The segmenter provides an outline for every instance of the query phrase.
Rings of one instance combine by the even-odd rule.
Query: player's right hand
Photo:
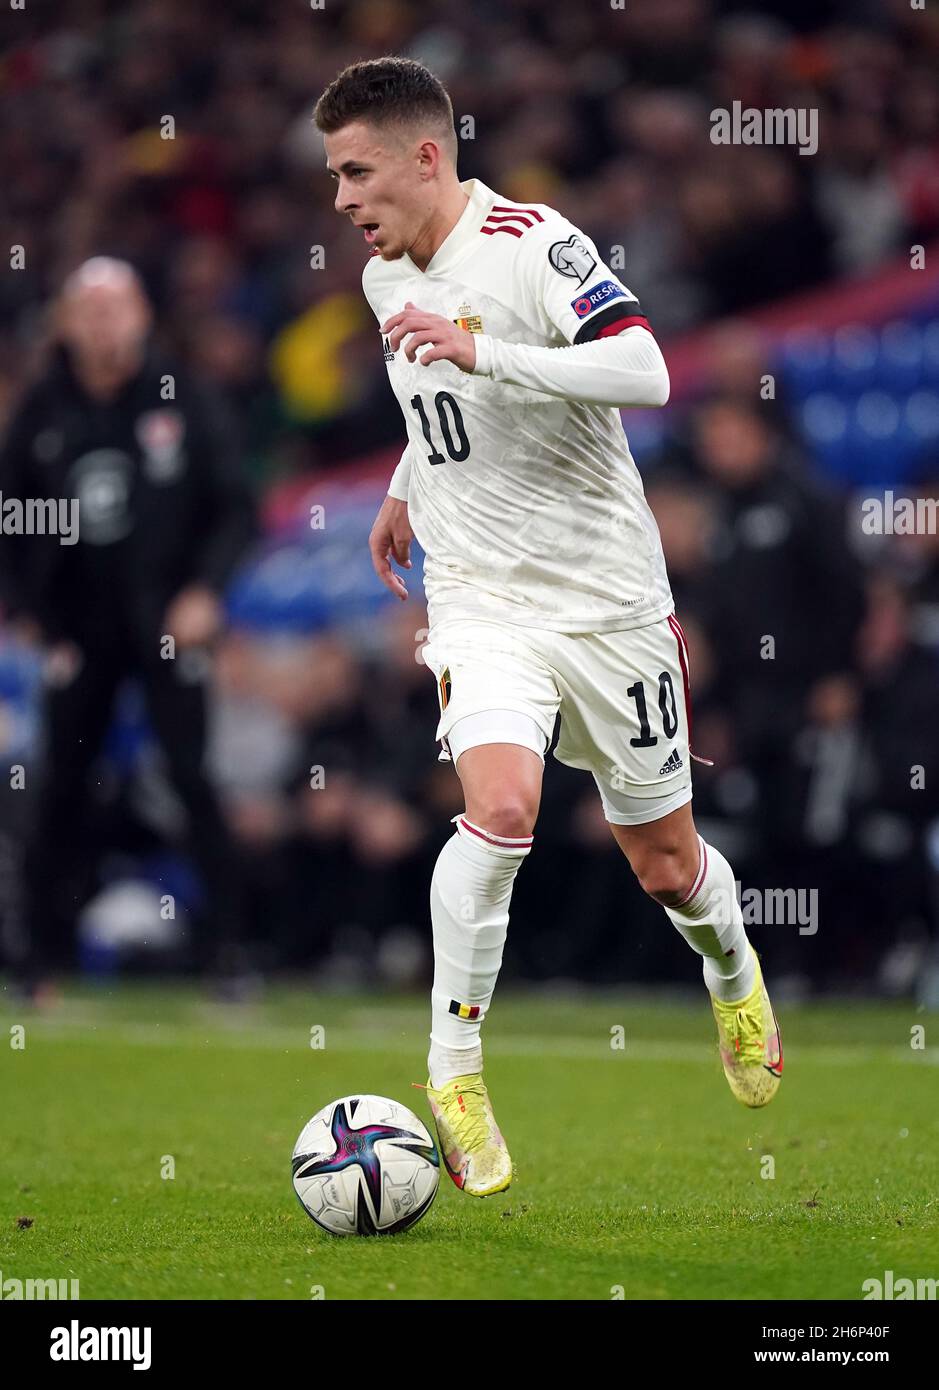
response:
[[[407,502],[388,495],[385,499],[373,525],[369,538],[369,547],[375,572],[384,584],[402,601],[406,601],[408,593],[403,581],[394,571],[391,564],[392,558],[404,568],[412,568],[409,554],[410,544],[413,536],[408,517]]]

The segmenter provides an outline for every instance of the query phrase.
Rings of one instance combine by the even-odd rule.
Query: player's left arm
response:
[[[512,344],[494,338],[477,345],[477,363],[473,374],[577,402],[622,408],[637,407],[661,407],[667,403],[670,386],[666,364],[656,340],[642,328],[626,327],[606,336],[565,347],[549,347]]]
[[[487,335],[470,333],[440,316],[426,313],[410,303],[382,325],[395,350],[405,337],[407,359],[426,365],[435,360],[449,360],[466,372],[566,399],[621,408],[663,406],[670,395],[666,363],[637,300],[600,258],[593,241],[563,219],[529,230],[519,248],[519,285],[528,315],[543,334],[561,333],[570,346],[550,347],[511,343]],[[430,351],[416,358],[417,347],[431,343]]]
[[[620,407],[660,407],[667,403],[670,385],[666,363],[638,300],[601,258],[594,241],[564,218],[554,218],[524,234],[519,245],[518,273],[523,315],[533,321],[544,335],[561,334],[569,346],[549,347],[510,343],[479,334],[473,373],[579,402]]]

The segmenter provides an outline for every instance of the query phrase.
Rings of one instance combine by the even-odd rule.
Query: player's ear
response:
[[[426,180],[435,176],[439,169],[442,161],[442,156],[438,143],[431,139],[424,139],[418,147],[418,156],[419,170],[421,178]]]

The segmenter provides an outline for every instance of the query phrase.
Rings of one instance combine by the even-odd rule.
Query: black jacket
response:
[[[854,647],[865,610],[858,564],[846,546],[844,519],[840,502],[810,480],[781,465],[749,487],[723,491],[719,498],[721,522],[712,587],[723,676],[731,690],[764,689],[775,703],[805,693],[814,682],[825,676],[854,670]],[[775,642],[775,657],[766,660],[762,654],[763,638],[771,635]]]
[[[221,591],[254,533],[252,494],[242,473],[232,424],[219,401],[179,366],[149,347],[141,371],[108,403],[88,397],[73,372],[67,352],[60,348],[47,374],[29,389],[11,421],[0,455],[0,596],[8,613],[37,619],[49,639],[68,637],[81,643],[112,638],[117,628],[149,643],[160,628],[166,605],[183,587],[196,582]],[[11,534],[10,501],[57,498],[59,507],[77,500],[77,542],[64,545],[59,534]]]

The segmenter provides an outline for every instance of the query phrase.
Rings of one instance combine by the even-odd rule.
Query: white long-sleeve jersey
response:
[[[477,361],[471,374],[444,360],[424,366],[405,357],[407,335],[393,354],[386,334],[382,341],[391,384],[405,417],[409,441],[388,491],[407,500],[410,524],[425,553],[424,579],[430,626],[451,617],[492,618],[569,633],[597,632],[644,626],[672,612],[673,605],[659,535],[623,430],[617,406],[664,404],[668,393],[667,369],[635,298],[604,263],[592,241],[559,213],[543,204],[523,205],[502,199],[476,178],[461,184],[469,199],[462,215],[422,273],[407,254],[387,263],[375,251],[363,271],[363,289],[380,325],[411,301],[420,309],[444,316],[476,334]]]

